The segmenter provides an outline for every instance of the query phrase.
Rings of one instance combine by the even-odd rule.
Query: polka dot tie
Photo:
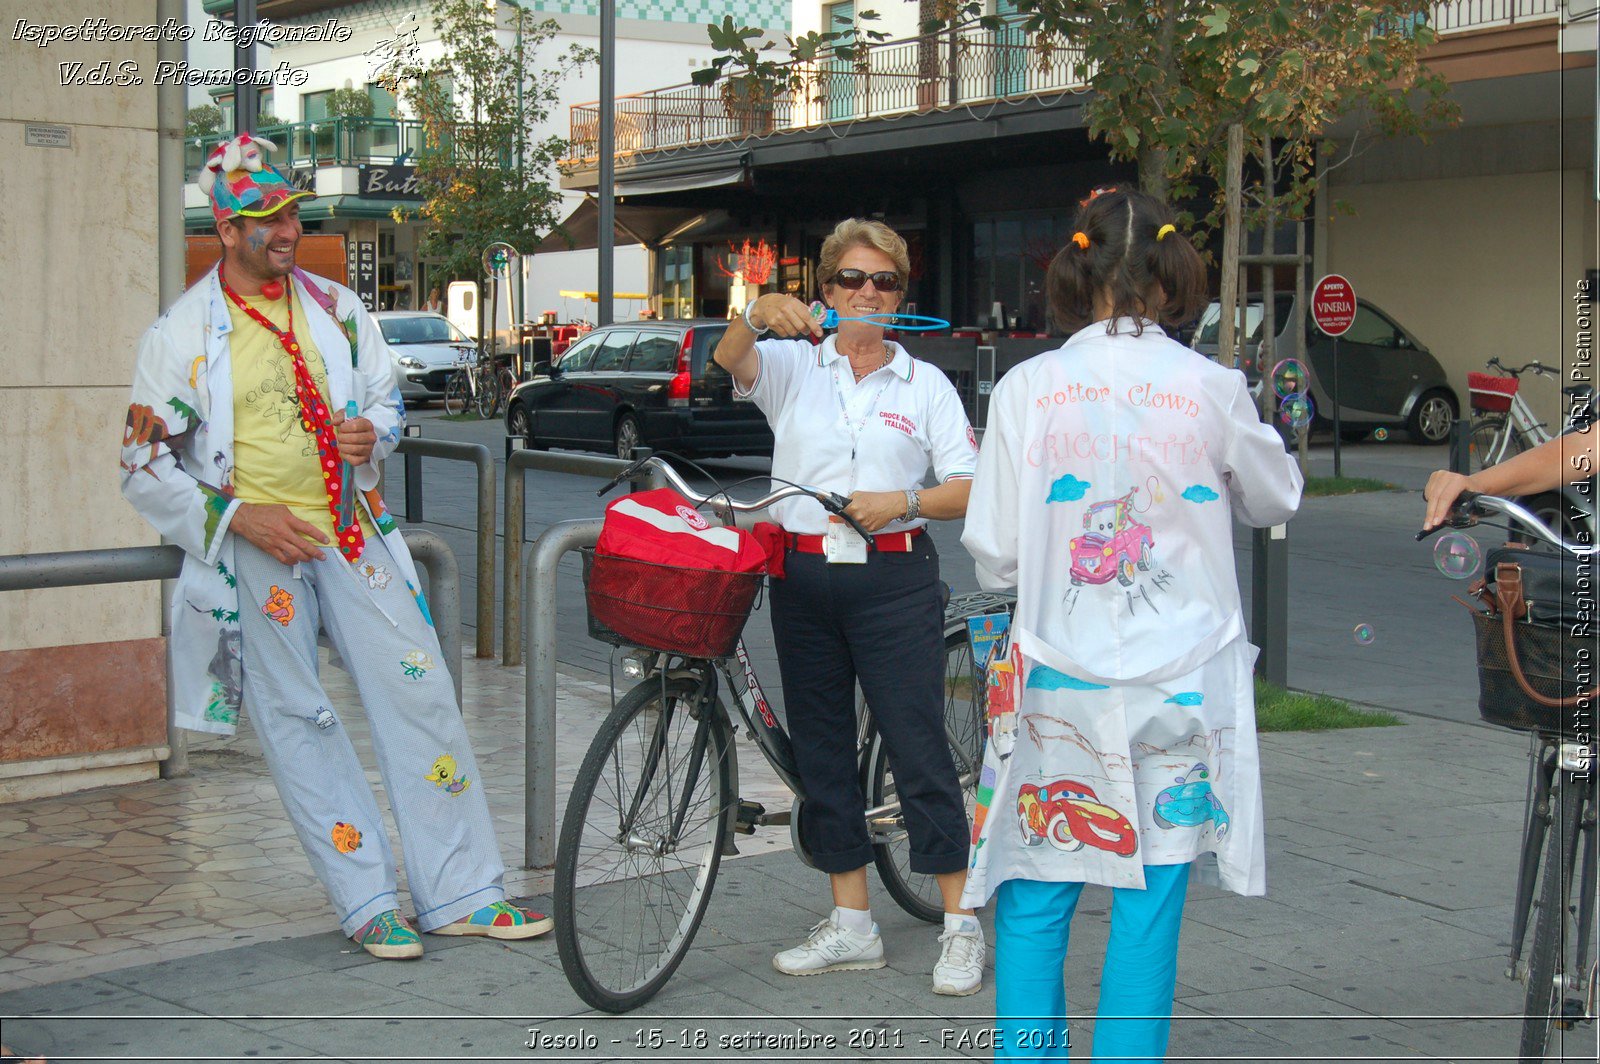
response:
[[[253,320],[272,333],[292,360],[296,394],[300,407],[302,428],[315,439],[338,550],[348,561],[356,562],[364,551],[364,538],[355,509],[351,512],[349,524],[341,527],[341,500],[346,469],[340,458],[329,410],[310,372],[293,329],[293,297],[291,292],[288,304],[288,330],[281,330],[262,314],[253,308],[228,285],[218,269],[224,294]]]

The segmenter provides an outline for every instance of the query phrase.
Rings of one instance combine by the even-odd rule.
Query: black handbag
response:
[[[1491,724],[1587,741],[1593,734],[1594,712],[1599,690],[1595,619],[1597,586],[1594,560],[1529,548],[1523,544],[1509,544],[1488,552],[1485,579],[1472,588],[1483,609],[1474,610],[1480,689],[1480,716]]]

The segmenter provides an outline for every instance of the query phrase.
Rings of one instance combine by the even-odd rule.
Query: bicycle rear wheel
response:
[[[516,376],[509,367],[501,366],[496,374],[496,385],[495,404],[493,416],[498,416],[508,402],[509,398],[517,383]]]
[[[1509,423],[1508,418],[1504,415],[1495,414],[1477,419],[1473,423],[1470,435],[1469,472],[1475,473],[1486,467],[1513,457],[1524,449],[1522,437]]]
[[[961,783],[967,817],[970,825],[986,733],[984,688],[974,666],[970,643],[964,628],[946,636],[944,671],[944,726],[958,778]],[[944,906],[936,876],[914,872],[910,866],[910,844],[903,813],[895,815],[888,839],[874,848],[874,861],[887,891],[900,907],[917,918],[936,923],[943,920]],[[871,807],[898,800],[885,744],[874,729],[868,761],[866,789]]]
[[[499,403],[499,390],[498,379],[492,367],[478,369],[477,378],[477,390],[475,398],[475,407],[479,418],[488,419],[494,416]]]
[[[1533,944],[1529,954],[1526,997],[1518,1058],[1525,1064],[1539,1064],[1546,1059],[1552,1033],[1563,1016],[1567,979],[1573,972],[1573,960],[1578,940],[1571,910],[1573,878],[1584,792],[1572,775],[1562,771],[1553,801],[1553,820],[1548,831],[1542,871],[1543,880]],[[1555,1060],[1564,1056],[1556,1047]]]
[[[443,399],[443,408],[446,415],[458,415],[466,412],[472,400],[471,384],[466,369],[458,369],[448,378]]]
[[[571,986],[588,1005],[612,1013],[631,1010],[656,995],[683,959],[702,919],[720,863],[725,812],[734,801],[727,718],[720,704],[693,705],[700,686],[695,680],[650,678],[626,694],[602,724],[578,772],[562,824],[554,881],[554,911],[559,958]]]

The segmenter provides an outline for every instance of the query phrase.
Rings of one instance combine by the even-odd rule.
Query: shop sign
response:
[[[376,243],[372,241],[348,241],[347,246],[347,274],[351,288],[355,291],[369,312],[378,310],[378,288]]]
[[[414,165],[405,164],[363,164],[358,167],[358,198],[415,200],[420,201],[424,199]]]

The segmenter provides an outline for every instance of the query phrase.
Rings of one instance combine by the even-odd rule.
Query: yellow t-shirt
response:
[[[229,300],[233,331],[230,338],[234,389],[234,487],[236,497],[244,502],[284,504],[298,517],[316,525],[334,542],[334,529],[315,436],[303,427],[292,359],[273,334]],[[310,374],[327,403],[326,365],[306,326],[305,306],[295,295],[294,314],[296,337]],[[289,321],[285,301],[246,297],[246,302],[280,329],[286,329]],[[377,534],[358,502],[356,512],[365,537]]]

